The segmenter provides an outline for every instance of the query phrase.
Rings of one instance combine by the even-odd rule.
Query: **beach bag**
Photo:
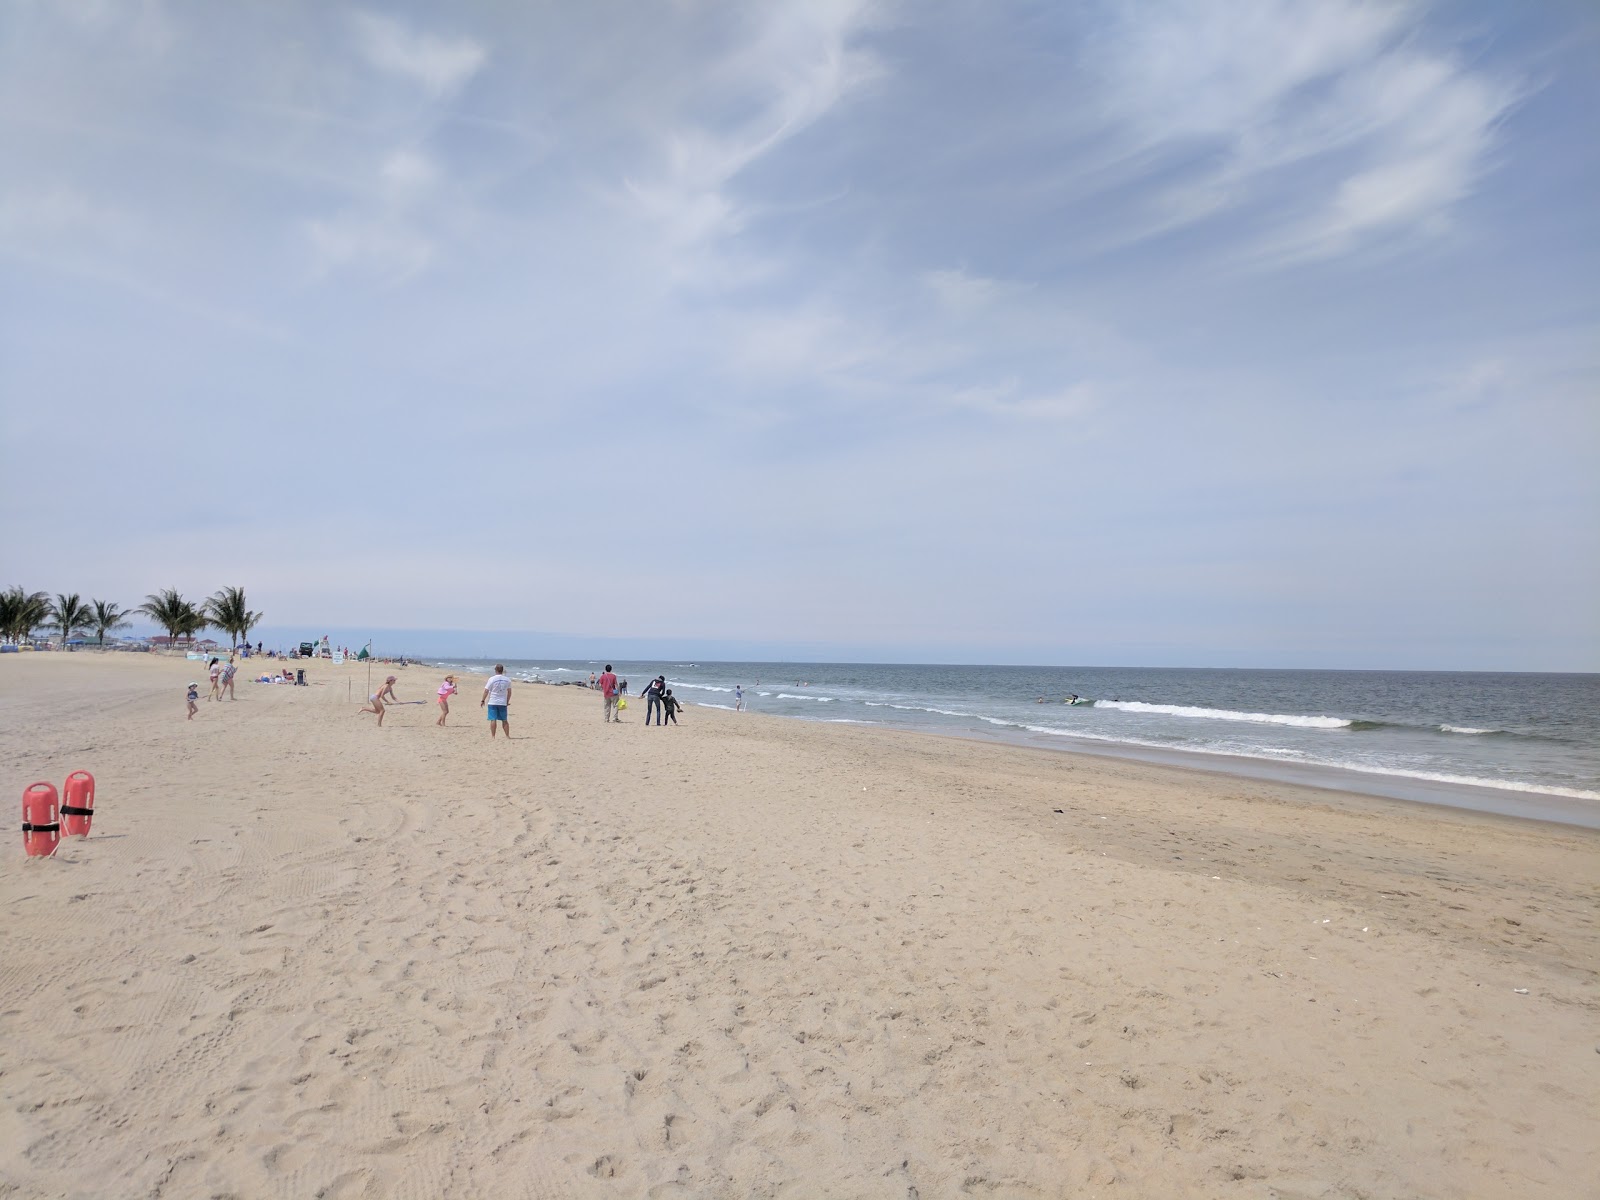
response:
[[[618,700],[617,707],[620,710],[625,710],[627,707],[627,700],[624,698]]]

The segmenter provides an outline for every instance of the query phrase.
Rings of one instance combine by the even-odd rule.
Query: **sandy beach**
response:
[[[79,653],[0,658],[5,794],[85,768],[99,784],[93,837],[26,861],[15,826],[0,866],[6,928],[0,978],[0,1196],[9,1197],[1199,1197],[1579,1197],[1600,1195],[1600,1000],[1596,924],[1600,833],[1105,758],[690,708],[677,729],[603,725],[599,696],[581,689],[518,685],[510,708],[514,741],[490,740],[470,675],[447,728],[434,727],[436,670],[404,667],[384,728],[360,714],[367,668],[312,663],[307,689],[238,682],[238,695],[184,720],[183,686],[203,664],[146,655]]]

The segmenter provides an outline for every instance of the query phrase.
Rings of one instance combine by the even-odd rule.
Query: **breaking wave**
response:
[[[1156,704],[1134,701],[1096,700],[1095,707],[1114,709],[1137,713],[1160,714],[1195,718],[1283,725],[1305,728],[1350,729],[1359,723],[1350,719],[1321,715],[1280,714],[1244,712],[1183,705]]]

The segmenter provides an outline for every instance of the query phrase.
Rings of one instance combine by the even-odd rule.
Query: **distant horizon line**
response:
[[[636,662],[644,660],[693,659],[700,663],[880,666],[1013,667],[1068,670],[1073,669],[1382,672],[1506,675],[1600,675],[1600,669],[1452,666],[1350,666],[1172,662],[1144,662],[1004,660],[986,657],[977,649],[960,658],[939,658],[937,654],[832,645],[807,648],[731,642],[665,649],[654,639],[630,637],[593,637],[537,631],[497,631],[412,627],[367,627],[325,626],[311,637],[288,626],[272,625],[252,631],[251,641],[267,642],[275,649],[328,637],[332,643],[357,648],[382,641],[459,639],[461,643],[449,649],[374,644],[373,655],[381,657],[549,660],[571,663],[603,663],[606,658]],[[539,650],[482,646],[489,641],[545,642]],[[598,655],[585,646],[609,642],[609,647]]]

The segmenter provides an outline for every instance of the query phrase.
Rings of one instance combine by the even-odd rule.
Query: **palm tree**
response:
[[[195,624],[200,618],[193,605],[182,597],[175,589],[165,589],[160,592],[148,595],[144,604],[133,610],[148,617],[166,631],[168,637],[173,640],[182,634],[191,637],[202,626]]]
[[[227,587],[216,592],[205,602],[204,610],[211,623],[230,635],[235,650],[241,640],[247,640],[250,630],[262,620],[264,614],[249,612],[244,589],[237,587]]]
[[[18,617],[21,600],[23,594],[20,587],[12,587],[0,593],[0,638],[8,640],[13,636],[12,631]]]
[[[43,592],[26,593],[20,586],[14,586],[0,594],[0,636],[20,642],[28,639],[36,627],[46,623],[51,614],[51,606],[48,594]]]
[[[116,603],[102,601],[97,599],[92,601],[92,618],[89,627],[95,629],[98,643],[103,648],[107,631],[127,627],[126,615]]]
[[[264,613],[252,612],[246,614],[246,619],[241,622],[239,630],[240,640],[248,645],[250,631],[257,626],[264,618]]]
[[[179,632],[185,636],[187,644],[192,644],[194,636],[212,624],[203,607],[198,607],[184,600]]]
[[[93,615],[88,606],[83,603],[78,593],[66,594],[57,594],[50,606],[49,618],[46,623],[60,632],[63,649],[74,632],[86,629],[92,625]]]

